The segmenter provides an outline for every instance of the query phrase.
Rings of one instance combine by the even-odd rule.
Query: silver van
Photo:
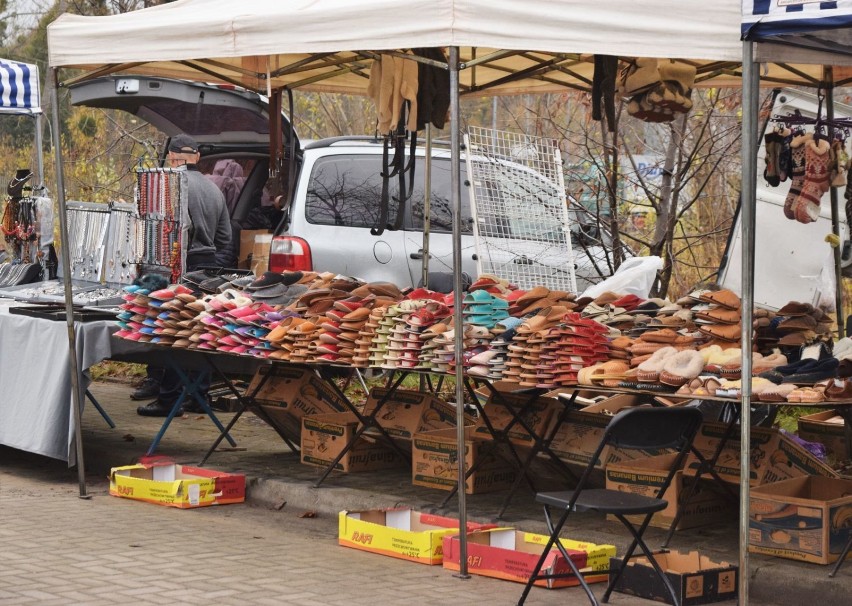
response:
[[[332,272],[372,281],[390,281],[404,287],[421,283],[423,256],[425,150],[420,145],[416,151],[413,186],[400,218],[396,216],[397,179],[390,179],[389,223],[401,226],[374,236],[370,229],[377,226],[382,187],[382,142],[370,137],[339,137],[300,144],[297,137],[293,142],[296,153],[288,168],[296,172],[293,196],[282,213],[271,212],[266,186],[269,166],[269,135],[268,108],[265,97],[230,86],[217,86],[164,78],[106,76],[70,86],[72,104],[128,111],[155,126],[169,137],[184,131],[198,140],[202,157],[199,166],[225,193],[235,234],[234,247],[239,245],[238,232],[243,229],[266,229],[273,233],[269,265],[270,270],[300,269]],[[584,224],[579,213],[570,215],[572,250],[559,250],[554,236],[564,229],[561,221],[534,227],[498,216],[477,217],[481,227],[499,225],[500,250],[489,257],[491,265],[525,266],[525,275],[538,276],[564,273],[569,259],[573,257],[578,291],[610,274],[608,241],[597,226]],[[437,144],[433,149],[430,216],[429,272],[452,273],[452,216],[450,204],[450,149]],[[477,247],[474,238],[466,165],[461,163],[463,189],[462,220],[462,270],[474,279],[478,274]],[[528,172],[528,179],[543,188],[552,188],[540,174]],[[289,149],[290,124],[284,116],[282,122],[284,148]],[[495,187],[509,190],[518,183],[495,183]]]

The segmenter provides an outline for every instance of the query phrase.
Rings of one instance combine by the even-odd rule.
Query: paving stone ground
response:
[[[233,432],[239,449],[215,452],[206,466],[248,474],[248,503],[183,511],[107,496],[109,468],[133,462],[144,453],[163,420],[138,417],[126,384],[96,384],[92,390],[118,427],[111,430],[90,406],[83,418],[88,500],[79,499],[76,471],[61,462],[0,447],[0,604],[59,604],[172,603],[335,605],[516,603],[521,585],[477,576],[462,581],[448,571],[339,547],[336,542],[336,513],[342,509],[411,505],[417,509],[454,514],[456,501],[441,509],[444,492],[412,487],[407,470],[346,475],[333,473],[320,488],[312,488],[322,471],[302,465],[273,430],[248,413],[238,421]],[[852,581],[852,563],[833,581],[826,576],[829,568],[752,555],[750,604],[779,605],[819,602],[820,606],[848,604]],[[208,419],[194,414],[176,420],[157,451],[182,463],[197,463],[218,434]],[[714,558],[737,562],[736,518],[734,513],[726,524],[676,533],[672,548],[697,548]],[[540,510],[534,505],[530,489],[519,492],[501,523],[532,531],[543,531]],[[573,537],[625,547],[619,525],[589,516],[578,516]],[[504,494],[467,496],[468,516],[476,521],[494,521]],[[580,589],[545,590],[536,588],[527,604],[587,604]],[[652,604],[646,600],[615,594],[610,602],[617,605]],[[658,543],[662,531],[650,530],[650,544]]]

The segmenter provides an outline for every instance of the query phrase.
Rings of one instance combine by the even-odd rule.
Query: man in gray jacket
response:
[[[219,188],[198,170],[197,163],[200,157],[196,141],[187,134],[178,134],[169,142],[167,159],[171,168],[186,169],[187,195],[187,205],[190,222],[185,271],[192,271],[205,267],[216,267],[216,251],[228,247],[231,237],[230,219],[224,197]],[[137,408],[137,413],[144,416],[167,416],[181,392],[182,388],[178,374],[167,368],[163,374],[158,396],[155,401]],[[197,411],[197,403],[185,401],[184,408]],[[202,382],[199,391],[205,394],[209,385],[209,378]],[[196,373],[189,373],[192,380]]]

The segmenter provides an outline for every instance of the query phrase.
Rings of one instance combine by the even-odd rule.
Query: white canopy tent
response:
[[[0,115],[24,115],[32,117],[34,121],[36,162],[35,186],[40,189],[43,185],[44,174],[43,165],[42,134],[42,113],[39,74],[38,67],[32,64],[0,59]]]
[[[60,67],[84,70],[69,82],[112,73],[136,73],[235,84],[261,92],[283,87],[364,94],[371,60],[380,52],[398,52],[415,47],[448,47],[452,97],[450,127],[452,155],[459,158],[459,95],[527,93],[590,87],[594,54],[674,58],[697,66],[697,85],[738,87],[742,77],[756,83],[756,67],[749,57],[742,73],[743,45],[740,41],[741,3],[737,0],[721,0],[710,5],[700,0],[609,0],[606,4],[593,0],[415,0],[296,0],[285,4],[275,0],[180,0],[173,3],[122,15],[99,17],[62,16],[48,27],[49,62],[57,78]],[[743,281],[743,326],[751,326],[753,231],[754,188],[749,185],[751,209],[743,209],[744,244]],[[780,53],[778,63],[766,66],[762,81],[766,85],[818,84],[822,77],[821,69],[789,65]],[[748,602],[748,466],[744,466],[740,529],[741,603]],[[460,186],[457,162],[452,166],[455,267],[460,267]],[[748,461],[750,395],[746,387],[743,399],[742,445]],[[57,185],[63,234],[65,233],[61,157],[57,153]],[[744,183],[754,184],[754,162],[744,162]],[[852,71],[839,66],[835,74],[839,83],[852,76]],[[744,119],[745,133],[756,131],[751,112]],[[466,520],[463,489],[459,493],[460,523]],[[462,401],[461,365],[457,367],[457,400]],[[455,277],[455,297],[461,297],[461,275]],[[462,574],[466,574],[466,548],[462,542]],[[743,370],[751,369],[751,357],[743,356]],[[751,331],[743,331],[744,342],[751,342]],[[456,318],[456,331],[462,330],[460,313]],[[461,341],[456,344],[456,357],[461,358]],[[460,480],[465,473],[463,459],[459,466]],[[459,443],[464,442],[460,422]]]

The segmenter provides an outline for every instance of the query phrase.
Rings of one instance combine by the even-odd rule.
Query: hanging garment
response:
[[[804,182],[805,174],[805,143],[813,137],[808,133],[804,133],[793,137],[790,144],[791,148],[791,186],[785,201],[784,208],[784,213],[787,218],[793,220],[795,219],[794,206],[799,197]]]
[[[592,86],[592,119],[598,121],[602,120],[602,108],[606,118],[608,130],[613,133],[615,121],[615,96],[616,82],[618,75],[618,57],[603,55],[594,55],[594,70]]]
[[[388,55],[382,55],[381,59],[373,62],[367,92],[376,105],[378,117],[378,132],[382,135],[388,134],[396,127],[403,112],[404,101],[410,101],[410,109],[406,124],[406,130],[413,132],[417,130],[418,65],[415,61]]]
[[[423,130],[427,124],[432,123],[437,129],[444,129],[450,104],[450,85],[449,70],[418,62],[417,117],[416,130]],[[442,50],[435,48],[417,48],[411,50],[415,55],[447,64],[447,60]]]
[[[795,205],[794,211],[796,220],[806,224],[816,221],[819,217],[821,198],[829,189],[829,156],[830,144],[824,137],[817,140],[813,138],[805,143],[805,178],[801,192]]]

